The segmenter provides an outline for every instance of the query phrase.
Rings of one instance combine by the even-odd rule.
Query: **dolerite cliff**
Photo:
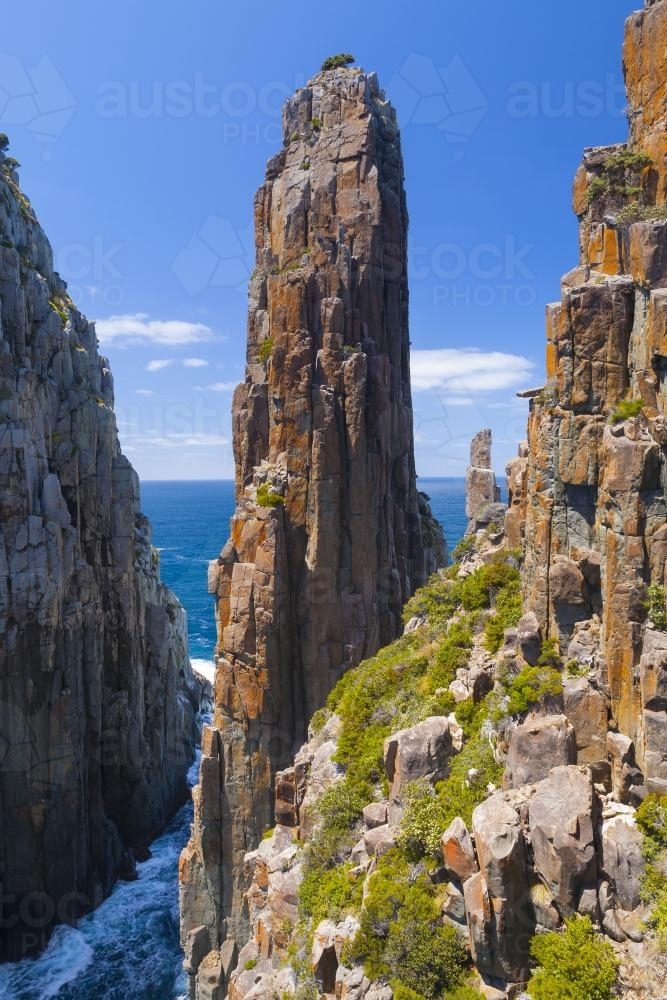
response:
[[[517,542],[525,521],[526,553],[524,573],[526,605],[535,612],[547,635],[557,639],[564,653],[572,642],[573,656],[585,651],[611,701],[612,716],[619,731],[635,743],[640,790],[667,793],[667,636],[647,621],[647,589],[652,584],[658,603],[663,604],[667,577],[667,237],[667,2],[654,0],[627,21],[624,56],[631,137],[626,145],[586,150],[574,187],[574,207],[580,222],[580,263],[562,281],[561,302],[547,309],[547,385],[531,402],[527,452],[510,469],[513,508],[508,518],[508,531]]]
[[[322,72],[286,103],[283,115],[284,148],[268,162],[265,182],[255,197],[256,268],[250,284],[246,378],[233,397],[233,421],[237,504],[229,540],[210,570],[210,589],[216,596],[218,630],[214,724],[205,732],[192,838],[181,859],[182,935],[194,997],[224,996],[225,972],[250,934],[243,858],[274,821],[274,777],[305,737],[307,722],[341,675],[400,633],[402,604],[445,558],[442,534],[415,484],[409,357],[406,257],[407,222],[400,143],[394,112],[379,89],[376,78],[355,68]]]
[[[99,356],[94,328],[75,308],[53,267],[51,248],[19,186],[13,162],[0,153],[0,612],[0,882],[3,904],[0,959],[15,959],[44,945],[54,921],[71,921],[103,899],[121,870],[131,876],[130,848],[144,847],[186,795],[185,774],[196,739],[197,692],[189,664],[185,615],[174,595],[161,584],[149,523],[140,511],[138,478],[119,448],[113,408],[113,382],[106,360]]]

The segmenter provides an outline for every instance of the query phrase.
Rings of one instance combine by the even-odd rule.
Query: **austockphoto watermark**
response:
[[[432,301],[434,306],[452,306],[456,307],[531,306],[536,303],[535,276],[528,263],[535,244],[520,244],[514,236],[508,236],[500,243],[482,242],[468,248],[446,241],[432,248],[416,245],[409,250],[411,282],[432,282]]]
[[[54,257],[54,268],[67,283],[69,296],[81,308],[87,308],[104,306],[114,309],[121,305],[125,298],[124,279],[122,260],[124,245],[119,242],[113,242],[101,234],[95,234],[88,243],[69,243],[56,250]]]
[[[131,118],[146,119],[169,118],[180,119],[193,116],[208,120],[220,120],[222,124],[221,136],[224,143],[236,141],[280,145],[282,140],[281,116],[283,103],[305,80],[299,76],[290,82],[273,80],[258,85],[238,80],[221,84],[208,80],[204,73],[196,73],[192,80],[155,81],[147,83],[136,81],[105,81],[97,86],[94,112],[102,119],[120,119]]]

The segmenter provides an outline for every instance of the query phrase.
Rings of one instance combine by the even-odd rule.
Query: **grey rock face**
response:
[[[0,958],[17,958],[44,945],[55,921],[72,919],[107,896],[120,866],[129,867],[123,849],[147,844],[186,794],[185,775],[196,737],[197,690],[188,659],[185,614],[173,594],[162,586],[149,523],[140,510],[138,477],[119,448],[113,406],[113,383],[106,359],[99,356],[94,327],[77,311],[53,267],[51,248],[11,170],[0,154],[0,637],[0,883],[11,900],[3,915],[14,925],[0,933]],[[34,892],[44,901],[44,920],[26,921],[25,899]]]
[[[577,750],[575,732],[564,715],[550,715],[548,716],[531,716],[522,724],[517,727],[512,733],[504,782],[508,788],[515,788],[540,781],[548,776],[552,768],[561,765],[575,764],[577,760]]]

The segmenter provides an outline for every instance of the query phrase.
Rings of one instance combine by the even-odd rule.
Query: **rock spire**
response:
[[[265,181],[255,197],[256,268],[250,283],[246,377],[233,396],[233,421],[237,502],[229,540],[210,570],[210,589],[216,598],[218,635],[214,725],[206,731],[192,838],[181,859],[182,934],[194,997],[222,997],[226,970],[249,933],[244,855],[273,823],[274,776],[305,737],[308,721],[342,673],[400,634],[402,605],[413,591],[445,558],[442,534],[416,487],[410,390],[406,256],[407,221],[400,140],[394,112],[380,90],[376,78],[357,69],[341,68],[321,73],[286,102],[283,114],[284,148],[268,162]]]

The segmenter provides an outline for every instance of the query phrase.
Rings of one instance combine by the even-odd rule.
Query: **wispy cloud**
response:
[[[154,372],[162,370],[175,363],[173,360],[165,359],[156,359],[149,361],[146,367],[146,371],[150,372]]]
[[[149,431],[146,435],[129,436],[128,439],[135,448],[142,447],[166,449],[174,449],[184,447],[194,447],[203,448],[228,445],[230,440],[224,435],[218,432],[179,432],[163,435]]]
[[[157,394],[153,390],[140,388],[135,390],[135,394],[143,396],[154,396]]]
[[[237,381],[222,381],[204,386],[194,386],[195,390],[200,391],[209,391],[221,393],[226,392],[233,391],[236,387],[238,383]]]
[[[194,357],[196,358],[187,358],[183,359],[182,363],[184,367],[191,368],[201,368],[208,367],[209,362],[204,359]]]
[[[440,390],[453,393],[452,404],[466,406],[469,402],[469,395],[475,396],[491,392],[517,387],[530,377],[535,367],[531,360],[523,356],[494,351],[486,352],[473,348],[444,348],[431,350],[416,350],[411,353],[411,368],[412,386],[415,391]]]
[[[173,347],[213,340],[215,335],[212,329],[204,324],[180,320],[160,320],[152,319],[145,313],[121,314],[96,321],[96,332],[101,343],[107,345],[112,343],[118,346],[127,346],[145,343]]]

